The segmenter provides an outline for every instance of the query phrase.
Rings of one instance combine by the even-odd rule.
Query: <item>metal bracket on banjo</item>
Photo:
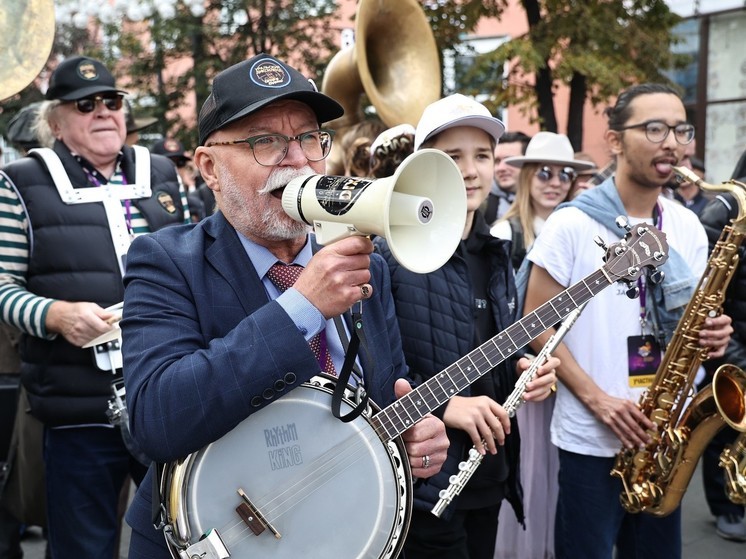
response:
[[[216,530],[211,530],[200,540],[182,552],[180,550],[179,555],[184,559],[226,559],[231,556],[220,536]]]

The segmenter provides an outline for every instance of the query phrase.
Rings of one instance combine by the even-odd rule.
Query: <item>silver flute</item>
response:
[[[502,406],[511,418],[515,416],[516,411],[524,402],[523,397],[528,383],[534,378],[538,368],[546,362],[580,315],[588,302],[586,302],[567,315],[555,332],[547,341],[530,365],[520,376],[512,392]],[[475,445],[469,451],[467,460],[463,461],[459,464],[459,472],[449,477],[449,487],[440,491],[438,501],[430,512],[439,517],[456,496],[459,495],[484,458]]]

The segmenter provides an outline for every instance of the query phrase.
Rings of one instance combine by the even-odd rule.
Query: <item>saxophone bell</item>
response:
[[[746,373],[737,366],[730,364],[724,364],[717,369],[712,379],[713,394],[718,410],[727,424],[739,432],[746,432]]]

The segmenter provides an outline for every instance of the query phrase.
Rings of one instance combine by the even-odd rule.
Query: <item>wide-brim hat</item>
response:
[[[590,169],[596,166],[592,162],[575,159],[573,147],[566,135],[542,131],[534,135],[528,145],[524,155],[508,157],[503,160],[506,164],[520,168],[527,163],[541,163],[551,165],[571,166],[577,170]]]
[[[28,150],[36,147],[40,147],[40,143],[34,130],[34,125],[42,102],[36,102],[21,108],[9,122],[6,131],[6,136],[9,141]]]
[[[371,155],[380,147],[385,152],[395,139],[396,140],[406,136],[414,137],[416,130],[411,124],[405,123],[387,129],[377,136],[370,146]]]
[[[459,126],[467,126],[482,129],[498,142],[505,130],[504,124],[498,119],[492,116],[488,109],[483,105],[475,100],[461,94],[454,94],[432,103],[425,108],[416,128],[414,147],[415,152],[427,141],[444,130]]]
[[[114,93],[125,94],[126,92],[116,88],[114,77],[100,61],[88,57],[76,56],[67,59],[60,63],[52,73],[45,97],[49,100],[73,101],[101,93]]]
[[[213,80],[212,91],[200,110],[198,122],[200,146],[214,132],[239,119],[249,115],[276,101],[290,99],[297,100],[306,104],[314,111],[319,123],[330,121],[343,115],[344,110],[338,102],[318,91],[314,82],[306,78],[297,70],[266,54],[261,54],[230,67],[218,74]]]
[[[124,102],[126,106],[125,115],[126,130],[127,134],[130,134],[141,131],[146,128],[153,125],[158,122],[158,119],[154,117],[145,117],[139,118],[134,116],[132,106],[126,98]]]

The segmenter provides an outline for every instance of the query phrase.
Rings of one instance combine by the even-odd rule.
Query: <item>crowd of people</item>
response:
[[[533,362],[555,328],[488,364],[485,371],[417,421],[404,421],[400,449],[412,482],[408,530],[392,526],[394,552],[406,558],[591,559],[681,557],[681,508],[664,517],[628,513],[621,504],[622,481],[609,475],[619,450],[648,445],[655,424],[636,405],[653,379],[632,357],[643,344],[660,361],[724,226],[739,212],[733,196],[712,196],[693,183],[672,181],[676,164],[704,174],[704,163],[695,157],[695,130],[675,89],[651,82],[624,89],[607,112],[606,144],[615,166],[608,176],[561,133],[511,131],[482,104],[458,92],[429,104],[418,121],[389,128],[374,117],[341,132],[323,126],[342,115],[343,107],[290,65],[261,53],[218,74],[198,117],[199,140],[193,151],[169,136],[144,149],[138,135],[156,121],[137,118],[108,68],[89,57],[68,57],[52,72],[45,102],[35,105],[33,135],[16,144],[29,152],[0,171],[0,319],[9,336],[1,352],[18,357],[4,372],[20,375],[18,411],[0,505],[0,559],[22,558],[19,540],[25,522],[44,526],[51,559],[117,557],[123,515],[132,529],[129,559],[168,559],[175,550],[211,558],[235,540],[205,532],[185,542],[163,536],[173,519],[159,480],[166,466],[220,442],[245,421],[276,414],[285,425],[265,427],[267,451],[276,444],[266,431],[280,429],[294,441],[285,467],[306,475],[327,427],[297,424],[287,405],[308,382],[350,385],[345,395],[334,387],[329,417],[345,423],[378,407],[411,415],[416,386],[442,386],[450,366],[601,266],[600,253],[588,248],[595,236],[613,242],[623,234],[614,220],[622,214],[633,224],[651,224],[666,233],[670,250],[662,281],[640,278],[637,299],[615,286],[594,297],[549,359]],[[379,178],[391,176],[406,158],[422,149],[440,149],[459,167],[466,196],[465,226],[456,250],[444,265],[426,275],[412,272],[394,258],[387,238],[352,235],[321,247],[306,224],[293,220],[283,209],[283,190],[290,181],[308,174]],[[709,357],[696,380],[704,388],[719,363],[744,366],[744,276],[740,265],[722,314],[705,320],[698,341]],[[714,438],[703,455],[703,483],[719,536],[746,542],[743,507],[727,500],[718,456],[738,433],[726,428]],[[259,505],[244,495],[233,524],[281,536]],[[479,465],[441,515],[432,511],[472,453],[479,454]],[[504,409],[523,371],[536,367],[515,416]],[[306,529],[316,551],[333,555],[333,534]],[[24,484],[44,494],[31,511],[18,496]],[[328,165],[335,141],[340,145],[340,160]],[[137,490],[124,516],[131,482]],[[341,417],[339,397],[352,409]],[[118,386],[127,406],[116,407]],[[35,456],[31,471],[20,461]],[[332,516],[347,510],[338,502]]]

